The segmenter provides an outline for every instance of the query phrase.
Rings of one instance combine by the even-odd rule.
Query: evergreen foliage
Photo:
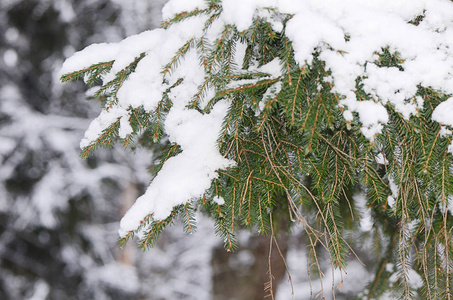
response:
[[[278,227],[284,231],[297,224],[305,229],[309,251],[311,273],[323,277],[318,258],[325,248],[334,267],[344,271],[349,257],[358,249],[373,248],[377,259],[375,275],[363,296],[369,299],[378,299],[386,293],[404,299],[450,299],[453,295],[453,215],[449,207],[453,201],[453,157],[450,150],[451,137],[444,134],[445,128],[431,119],[434,109],[450,96],[434,88],[419,86],[417,96],[425,104],[408,119],[389,102],[384,104],[390,119],[380,132],[371,139],[364,136],[358,115],[351,122],[343,117],[344,107],[339,104],[342,96],[332,90],[334,85],[326,79],[332,74],[320,57],[321,50],[315,49],[311,63],[302,66],[296,61],[292,42],[285,33],[286,23],[294,16],[269,8],[255,14],[253,25],[241,32],[233,25],[227,24],[213,42],[203,35],[186,41],[162,71],[162,82],[176,70],[189,51],[195,50],[207,76],[187,107],[207,115],[219,101],[226,99],[230,102],[218,140],[219,151],[225,157],[236,162],[236,166],[216,171],[218,175],[203,196],[176,207],[166,220],[155,220],[150,213],[140,226],[120,240],[124,243],[137,232],[141,235],[140,248],[153,246],[164,228],[178,218],[189,232],[195,230],[194,210],[202,210],[214,219],[216,232],[221,236],[228,251],[237,248],[236,231],[244,227],[261,234],[270,234]],[[178,144],[169,142],[163,124],[173,104],[169,94],[187,79],[179,78],[176,82],[170,83],[156,109],[152,111],[130,107],[129,112],[132,133],[121,139],[126,146],[141,144],[155,152],[158,158],[152,170],[156,175],[169,158],[182,153]],[[147,54],[143,53],[106,83],[103,78],[114,62],[102,62],[63,76],[62,81],[68,81],[83,76],[88,84],[101,84],[97,95],[107,111],[115,101],[123,83]],[[202,15],[206,17],[204,34],[221,14],[222,8],[219,1],[210,1],[210,7],[180,14],[162,24],[166,28]],[[98,146],[109,146],[118,140],[119,118],[82,151],[86,158]],[[404,70],[400,56],[389,48],[382,48],[375,63],[377,67]],[[360,230],[361,211],[354,196],[361,191],[366,194],[366,208],[372,211],[372,230]],[[356,96],[359,101],[373,100],[373,96],[363,88],[363,78],[356,78]],[[277,62],[280,67],[279,75],[266,71],[265,66]],[[246,46],[241,66],[237,62],[239,44]],[[281,20],[283,27],[282,31],[276,31],[269,20]],[[415,271],[424,283],[418,287],[412,283]],[[411,23],[416,26],[424,20],[421,16]],[[215,90],[215,96],[208,97],[210,88]],[[219,196],[225,200],[223,204],[218,203]],[[278,223],[282,219],[290,222]]]

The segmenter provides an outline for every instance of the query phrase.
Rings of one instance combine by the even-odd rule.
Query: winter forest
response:
[[[0,13],[0,299],[188,299],[241,300],[276,299],[453,299],[453,2],[449,0],[239,0],[1,0]]]

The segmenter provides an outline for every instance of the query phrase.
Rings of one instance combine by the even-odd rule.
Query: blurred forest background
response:
[[[267,281],[269,237],[253,237],[247,232],[239,233],[240,249],[234,253],[226,253],[220,239],[214,235],[213,223],[199,215],[198,232],[188,237],[177,224],[163,234],[158,246],[143,253],[137,250],[133,241],[123,250],[116,245],[118,222],[124,213],[144,190],[150,179],[147,169],[152,164],[152,154],[141,148],[133,152],[122,149],[121,144],[111,149],[98,150],[93,157],[86,160],[80,158],[79,142],[90,122],[99,112],[99,104],[88,100],[90,93],[82,82],[62,85],[57,75],[64,59],[92,43],[120,41],[127,36],[157,27],[161,21],[161,9],[167,0],[1,0],[0,9],[0,299],[154,299],[264,299],[263,283]],[[294,299],[310,299],[310,283],[315,295],[320,286],[320,281],[308,282],[304,247],[300,233],[295,232],[290,236],[281,236],[279,243],[282,253],[286,255],[295,291]],[[370,277],[368,271],[356,261],[352,260],[343,290],[336,299],[345,299],[361,290]],[[291,299],[291,289],[281,257],[274,247],[273,260],[274,291],[280,281],[276,299]],[[331,290],[332,271],[326,266],[325,290]]]

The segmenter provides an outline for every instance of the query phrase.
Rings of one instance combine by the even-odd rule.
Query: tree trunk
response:
[[[284,262],[274,242],[273,243],[270,257],[269,258],[271,236],[251,236],[247,245],[240,245],[236,252],[228,252],[221,247],[215,249],[212,261],[213,269],[213,299],[224,300],[254,300],[271,299],[275,296],[278,285],[284,277],[286,270]],[[285,258],[288,248],[288,236],[284,233],[277,236],[277,242],[283,256]],[[264,288],[270,281],[270,275],[269,270],[271,270],[272,280],[272,290]],[[269,260],[271,264],[269,269]]]
[[[126,185],[122,193],[122,198],[121,196],[122,204],[120,214],[123,217],[127,211],[133,204],[137,198],[138,194],[137,185],[134,183],[129,181]],[[135,243],[128,243],[120,250],[119,257],[119,261],[124,264],[130,265],[134,265],[136,249]]]

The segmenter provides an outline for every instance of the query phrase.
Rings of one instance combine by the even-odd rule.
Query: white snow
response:
[[[394,271],[394,264],[392,263],[388,263],[385,265],[385,269],[387,273],[388,272],[390,273]]]
[[[110,72],[104,78],[106,83],[142,53],[146,53],[134,72],[121,85],[116,103],[107,112],[103,112],[90,126],[80,146],[85,147],[94,142],[111,123],[120,120],[120,137],[125,137],[133,131],[128,124],[130,109],[142,106],[148,111],[155,109],[165,91],[181,77],[185,80],[169,94],[173,105],[165,123],[165,130],[171,141],[179,144],[184,152],[167,161],[144,195],[140,198],[122,220],[120,234],[135,229],[142,218],[152,212],[157,220],[166,218],[174,206],[201,196],[216,175],[215,170],[234,164],[220,156],[215,146],[223,118],[228,108],[228,102],[220,101],[208,115],[184,108],[190,103],[207,76],[196,51],[190,49],[185,56],[178,59],[178,66],[166,72],[161,72],[182,46],[193,39],[193,45],[203,38],[213,45],[227,25],[234,25],[239,32],[252,26],[254,17],[262,17],[271,22],[274,29],[282,28],[281,20],[265,9],[270,7],[293,16],[286,24],[285,34],[291,41],[297,63],[302,67],[313,62],[313,53],[317,52],[331,74],[323,80],[332,84],[332,91],[340,96],[339,106],[344,109],[343,115],[346,121],[360,123],[363,135],[373,141],[389,120],[386,106],[391,105],[407,120],[423,107],[423,99],[415,95],[419,85],[429,87],[446,94],[453,94],[453,4],[447,0],[281,0],[223,0],[218,3],[223,7],[220,17],[205,31],[204,26],[209,16],[204,14],[186,19],[165,29],[157,29],[132,36],[118,43],[93,45],[75,54],[64,63],[61,74],[69,73],[100,62],[115,61]],[[170,0],[163,9],[163,18],[168,19],[182,12],[208,8],[208,2],[201,0]],[[433,120],[445,126],[453,126],[453,97],[438,106],[433,114]],[[267,72],[272,79],[281,76],[281,61],[276,59],[260,68],[252,65],[248,71]],[[400,67],[378,67],[382,49],[388,49],[392,55],[397,54]],[[355,92],[357,77],[362,79],[363,89],[368,95],[368,100],[358,99]],[[202,108],[215,94],[214,87],[208,87],[198,102]],[[239,66],[246,46],[239,41],[233,61]],[[277,83],[268,89],[264,100],[274,96],[282,88]],[[425,16],[418,26],[408,23],[421,15]],[[227,87],[234,87],[248,82],[244,80],[230,83]],[[260,103],[255,113],[260,114],[264,103]],[[395,195],[389,196],[389,204],[392,208]],[[448,128],[441,132],[449,136]],[[449,149],[453,154],[453,142]]]
[[[119,119],[127,119],[129,113],[125,109],[115,106],[108,110],[102,110],[99,116],[91,122],[91,123],[85,134],[84,138],[80,141],[80,146],[82,149],[90,145],[94,141],[101,135],[103,131]],[[122,126],[125,122],[120,122]],[[127,129],[124,130],[127,131]]]
[[[74,20],[77,16],[72,6],[72,2],[71,4],[70,1],[66,0],[60,0],[55,3],[55,7],[56,9],[59,13],[59,18],[60,18],[62,22],[69,23]]]
[[[279,81],[269,87],[263,95],[262,99],[259,103],[259,106],[255,113],[257,115],[259,115],[264,109],[267,101],[274,100],[281,90],[283,86],[283,84]]]
[[[380,104],[374,102],[370,100],[366,101],[359,101],[352,103],[352,109],[358,112],[360,121],[364,127],[361,128],[362,133],[372,141],[375,135],[381,133],[382,125],[388,122],[388,115],[386,109]]]
[[[433,120],[443,125],[447,125],[448,126],[453,127],[453,97],[451,97],[437,106],[433,112],[432,116],[432,120]],[[446,128],[443,126],[441,126],[441,136],[443,136],[452,135],[452,131],[450,129]],[[452,154],[453,154],[453,141],[452,141],[448,148],[448,152]]]
[[[445,137],[451,135],[453,132],[445,127],[446,126],[441,126],[440,131],[440,135],[441,137]]]
[[[274,58],[273,60],[265,64],[258,68],[251,68],[252,72],[254,70],[256,70],[256,72],[269,73],[271,78],[276,78],[281,76],[282,75],[281,68],[282,63],[280,59],[278,58]]]
[[[422,287],[423,285],[423,280],[419,274],[414,270],[412,269],[408,269],[407,272],[407,279],[410,286],[414,289],[418,289]],[[395,283],[399,278],[400,275],[398,273],[394,273],[390,276],[389,280],[391,283]]]
[[[134,131],[133,130],[133,129],[131,125],[130,126],[130,122],[127,117],[122,117],[120,120],[120,126],[118,134],[120,138],[125,138]]]
[[[82,51],[77,52],[72,56],[65,61],[60,71],[60,76],[66,74],[71,73],[97,63],[111,61],[115,59],[117,54],[119,51],[119,44],[98,43],[100,44],[93,44],[87,47]]]
[[[16,145],[15,141],[11,138],[10,137],[0,136],[0,156],[1,158],[4,154],[5,156],[8,154],[14,149]]]
[[[421,276],[414,270],[413,269],[409,269],[408,272],[408,281],[410,285],[413,289],[418,289],[422,287],[423,285],[423,280]]]
[[[18,57],[17,52],[12,49],[8,49],[4,52],[3,57],[3,59],[5,63],[8,67],[15,67],[17,63],[18,59]]]
[[[229,102],[222,100],[216,104],[210,113],[203,115],[194,110],[188,109],[183,106],[174,107],[169,114],[165,123],[166,130],[171,140],[181,146],[183,151],[178,155],[167,160],[162,169],[151,183],[144,195],[139,198],[122,219],[120,225],[120,236],[125,236],[128,232],[137,228],[143,218],[152,212],[154,220],[162,220],[168,217],[174,207],[191,199],[201,197],[206,190],[210,187],[212,179],[217,178],[216,170],[234,165],[234,162],[222,157],[217,149],[216,143]]]
[[[285,32],[292,42],[296,59],[301,66],[311,63],[313,50],[321,51],[320,58],[326,62],[327,68],[331,70],[334,86],[334,91],[343,96],[341,105],[347,108],[345,117],[352,121],[350,111],[356,111],[363,126],[362,131],[365,136],[372,140],[376,134],[380,133],[388,118],[386,109],[377,103],[390,104],[407,119],[416,114],[423,103],[414,99],[419,84],[440,89],[448,93],[453,92],[453,22],[450,16],[453,14],[453,5],[444,0],[389,1],[367,1],[353,0],[337,1],[333,0],[321,1],[310,0],[302,1],[286,0],[262,1],[222,0],[223,9],[222,16],[226,23],[234,24],[239,31],[245,30],[252,24],[253,18],[257,13],[263,14],[268,19],[272,18],[267,14],[262,12],[264,7],[274,7],[285,13],[295,15],[288,21]],[[375,55],[383,48],[389,48],[392,53],[398,52],[404,72],[396,68],[379,68],[373,63],[379,58]],[[356,77],[363,77],[364,90],[373,98],[376,104],[358,104],[354,91]],[[425,15],[425,19],[417,26],[407,23],[420,15]],[[349,36],[349,42],[344,37]]]
[[[241,3],[236,0],[223,0],[222,3],[223,12],[222,16],[224,21],[228,24],[234,24],[239,32],[243,31],[249,28],[252,24],[254,15],[259,1],[255,0],[241,1]]]
[[[233,89],[241,87],[239,86],[250,85],[255,84],[260,81],[272,79],[276,79],[282,75],[281,70],[281,61],[278,57],[269,62],[259,67],[255,66],[251,66],[249,69],[250,72],[262,73],[266,73],[270,75],[270,76],[263,77],[251,79],[244,79],[236,81],[233,81],[226,86],[226,89]],[[274,84],[274,89],[277,94],[281,88]],[[273,92],[269,91],[272,87],[268,88],[269,93]],[[239,70],[238,73],[244,72]],[[265,99],[264,95],[262,99]]]
[[[439,104],[433,112],[432,117],[433,120],[441,124],[446,125],[453,127],[453,96],[445,101]]]
[[[50,290],[50,288],[46,281],[42,280],[39,280],[34,284],[33,289],[33,295],[27,299],[30,300],[38,300],[45,299],[49,296]]]
[[[360,227],[363,231],[367,232],[371,230],[373,227],[373,219],[371,214],[371,210],[367,205],[367,201],[366,194],[364,193],[358,193],[353,196],[353,199],[355,204],[359,210],[361,214],[360,221]]]
[[[388,165],[389,162],[388,161],[384,155],[382,154],[384,153],[379,153],[375,158],[375,159],[378,164],[387,165]]]
[[[205,9],[209,6],[207,6],[207,1],[203,0],[171,0],[167,2],[167,3],[163,8],[162,12],[162,16],[163,20],[169,19],[180,13],[193,11],[197,9]]]
[[[219,205],[223,205],[225,202],[224,198],[220,196],[214,196],[213,199],[213,201]]]
[[[158,29],[132,36],[118,43],[102,44],[94,44],[75,54],[65,61],[59,74],[67,74],[97,63],[115,60],[111,70],[104,78],[104,83],[112,80],[117,73],[127,66],[142,53],[153,51],[140,61],[136,69],[122,85],[117,95],[118,103],[113,105],[108,111],[104,111],[92,122],[81,143],[81,147],[84,148],[95,142],[105,129],[120,118],[127,119],[129,107],[136,108],[142,106],[148,111],[154,110],[162,97],[162,93],[180,77],[188,77],[185,91],[190,95],[194,95],[199,82],[194,82],[193,76],[186,76],[190,73],[182,74],[180,69],[175,76],[168,76],[169,80],[168,84],[162,84],[162,70],[176,53],[180,47],[184,45],[186,41],[201,34],[206,17],[193,18],[182,24],[177,24],[168,30]],[[200,69],[197,79],[201,81],[204,74],[194,56],[190,61],[191,70]],[[128,134],[132,132],[125,122],[121,120],[120,137],[124,138]]]
[[[139,282],[137,271],[133,266],[124,264],[111,263],[100,267],[91,269],[87,277],[87,281],[91,284],[105,284],[114,287],[119,288],[124,291],[130,293],[137,293],[140,287]]]

